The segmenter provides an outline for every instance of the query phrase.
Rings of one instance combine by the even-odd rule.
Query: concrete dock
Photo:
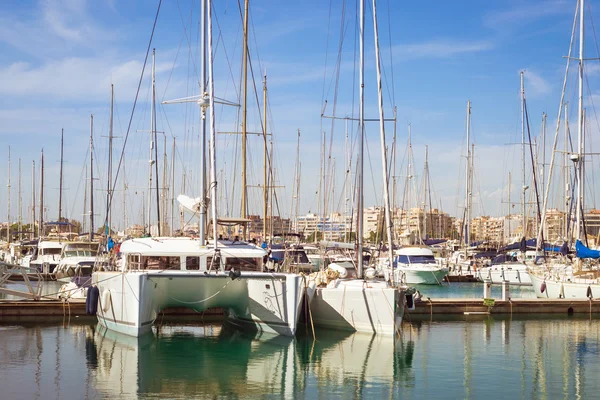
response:
[[[453,315],[481,315],[544,314],[566,315],[579,314],[600,314],[600,299],[529,299],[493,300],[493,302],[487,301],[485,305],[483,299],[464,299],[446,298],[430,299],[426,298],[415,303],[415,309],[406,311],[407,318],[416,317],[431,317]]]

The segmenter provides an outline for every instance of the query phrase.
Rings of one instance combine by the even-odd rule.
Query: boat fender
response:
[[[107,312],[109,309],[110,304],[111,300],[111,294],[109,289],[103,290],[101,302],[103,312]]]
[[[365,278],[370,280],[374,279],[376,275],[376,271],[375,269],[371,267],[372,268],[367,268],[365,272]]]
[[[592,299],[593,297],[591,286],[588,286],[587,290],[586,295],[587,298]]]
[[[88,290],[86,298],[86,313],[89,315],[95,315],[97,312],[98,300],[99,294],[99,290],[97,286],[93,286]]]
[[[232,268],[229,272],[229,277],[233,280],[234,280],[241,277],[241,271],[237,271]]]
[[[340,278],[344,279],[345,278],[348,276],[348,272],[346,268],[336,263],[332,263],[328,265],[328,269],[338,272]]]
[[[540,288],[542,294],[543,293],[544,293],[546,289],[546,283],[547,282],[543,281]]]

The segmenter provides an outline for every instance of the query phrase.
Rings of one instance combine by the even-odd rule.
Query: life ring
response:
[[[111,301],[111,294],[109,289],[107,289],[102,292],[101,304],[103,312],[108,312]]]

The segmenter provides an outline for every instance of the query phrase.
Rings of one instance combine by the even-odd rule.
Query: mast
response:
[[[10,230],[11,223],[10,222],[11,217],[10,213],[11,209],[10,198],[10,192],[11,186],[10,177],[11,173],[10,169],[11,165],[10,156],[10,144],[8,147],[8,172],[7,195],[7,224],[6,239],[7,243],[10,243],[11,239]]]
[[[153,172],[152,168],[154,163],[154,152],[153,152],[155,144],[154,141],[154,108],[155,107],[151,106],[151,113],[150,152],[149,167],[147,199],[147,211],[146,216],[147,220],[146,223],[147,229],[146,234],[150,235],[151,227],[151,215],[152,193],[152,188]],[[154,104],[154,85],[155,49],[153,49],[152,60],[152,101]]]
[[[206,121],[206,113],[207,81],[207,25],[207,8],[206,6],[207,0],[201,0],[201,46],[200,55],[201,95],[205,105],[201,107],[201,116],[200,159],[200,186],[199,188],[201,200],[199,215],[199,241],[201,246],[205,246],[206,240],[207,212],[207,200],[208,196],[206,192],[206,142],[207,138]],[[181,211],[180,218],[180,229],[183,229],[183,211]],[[185,171],[184,173],[183,189],[185,193]]]
[[[209,96],[209,104],[211,117],[210,132],[210,150],[209,148],[210,163],[211,211],[213,223],[214,249],[216,253],[218,251],[217,228],[217,190],[216,155],[216,132],[215,121],[214,98],[213,58],[212,41],[212,0],[207,0],[207,5],[208,45],[208,74]]]
[[[107,191],[106,214],[106,222],[107,226],[105,227],[108,233],[107,239],[111,235],[112,223],[111,203],[112,193],[111,189],[112,181],[112,157],[113,133],[113,119],[114,97],[114,86],[115,85],[111,84],[111,99],[110,108],[109,127],[109,131],[108,168]]]
[[[466,179],[465,188],[465,211],[464,234],[464,242],[467,247],[470,241],[470,200],[471,178],[471,167],[470,162],[471,158],[470,145],[471,112],[471,104],[470,99],[467,103],[467,120],[466,124],[467,134],[467,141],[466,168],[465,175]]]
[[[87,204],[88,186],[88,166],[89,165],[85,164],[85,171],[84,192],[84,196],[83,201],[84,199],[83,210],[83,215],[84,217],[88,214],[86,212],[87,208]],[[85,218],[83,218],[82,226],[83,232],[85,232],[87,225],[86,226],[87,223]]]
[[[383,102],[381,68],[377,17],[376,6],[376,0],[373,0],[372,4],[373,8],[373,16],[375,49],[378,89],[379,120],[380,130],[380,135],[382,162],[383,183],[384,193],[384,208],[388,247],[388,255],[390,263],[390,268],[393,269],[393,246],[392,225],[390,209],[389,181],[388,172],[388,168],[385,133],[385,123]]]
[[[22,240],[22,203],[21,170],[21,160],[19,157],[18,162],[18,222],[19,240]]]
[[[64,129],[61,129],[61,142],[60,161],[59,184],[59,200],[58,209],[59,207],[58,214],[58,222],[62,221],[62,205],[63,183],[63,171],[64,137]]]
[[[93,184],[94,179],[93,170],[93,114],[91,114],[90,119],[90,203],[89,222],[90,226],[89,231],[89,239],[91,242],[94,238],[94,210],[93,191],[94,193]]]
[[[582,212],[584,205],[584,181],[583,177],[584,167],[584,150],[583,145],[584,143],[583,98],[584,46],[584,0],[579,0],[580,7],[579,16],[580,17],[579,26],[580,30],[579,35],[579,52],[578,97],[578,145],[577,154],[575,159],[576,163],[577,181],[576,218],[576,239],[581,241],[582,235]]]
[[[423,193],[424,197],[423,201],[424,227],[422,237],[427,240],[427,201],[428,184],[429,180],[428,163],[428,144],[425,147],[425,160],[423,178]],[[431,204],[430,206],[430,213],[431,211]]]
[[[176,143],[176,139],[177,138],[173,137],[172,151],[171,156],[172,160],[171,161],[172,165],[171,166],[171,213],[170,221],[171,220],[170,228],[171,236],[173,235],[173,230],[175,225],[174,222],[175,197],[175,165]]]
[[[569,225],[569,219],[570,198],[571,200],[570,191],[570,186],[571,186],[568,160],[569,154],[569,150],[568,146],[569,140],[569,129],[568,106],[568,102],[564,104],[565,119],[564,142],[563,162],[564,186],[565,193],[564,208],[564,225],[563,229],[564,235],[564,239],[567,240]]]
[[[545,184],[546,182],[545,177],[546,145],[546,129],[547,115],[544,111],[542,114],[542,125],[541,152],[541,156],[542,160],[541,165],[541,189],[545,188]]]
[[[44,217],[43,213],[44,201],[44,153],[42,148],[41,154],[40,169],[41,167],[40,178],[40,189],[39,208],[38,233],[38,237],[42,237],[44,231],[43,227]]]
[[[525,162],[525,101],[524,78],[524,71],[520,71],[520,78],[521,110],[521,132],[522,140],[521,144],[522,156],[522,166],[521,164],[522,173],[521,177],[522,179],[521,208],[522,232],[522,236],[526,237],[527,233],[526,210],[526,191]]]
[[[241,201],[241,216],[243,219],[247,218],[247,175],[246,166],[247,162],[246,158],[247,146],[247,97],[248,75],[248,20],[249,0],[245,0],[244,13],[244,25],[243,48],[243,98],[242,121],[242,142],[241,147],[242,165],[241,182],[242,186]],[[244,223],[243,228],[243,239],[245,239],[247,226]]]
[[[361,0],[359,9],[359,101],[359,148],[358,150],[357,181],[358,190],[357,197],[357,276],[359,279],[363,277],[363,251],[364,207],[363,173],[364,163],[364,138],[365,134],[364,129],[364,27],[365,23],[364,6],[364,0]]]
[[[168,162],[167,155],[167,144],[166,135],[163,135],[163,150],[162,187],[161,192],[162,224],[161,230],[164,236],[166,233],[166,227],[168,219],[167,205],[168,201],[168,194],[167,171]]]
[[[268,183],[267,170],[268,166],[267,161],[268,154],[267,143],[267,75],[265,70],[263,85],[264,119],[264,127],[263,131],[264,143],[264,173],[263,180],[264,184],[263,191],[263,198],[264,202],[263,209],[263,242],[267,241],[266,240],[266,236],[267,230],[266,225],[266,221],[268,209]]]
[[[154,163],[156,178],[156,199],[157,221],[157,236],[161,236],[161,224],[160,201],[160,190],[158,182],[159,181],[158,166],[158,149],[156,125],[156,96],[155,73],[155,49],[153,49],[152,68],[152,86],[151,127],[154,146]],[[150,215],[150,209],[149,212]]]
[[[509,172],[508,175],[508,237],[510,241],[511,233],[511,183],[511,172]],[[505,239],[505,244],[507,244],[506,237]]]
[[[33,240],[35,235],[35,230],[36,214],[35,210],[36,208],[35,204],[36,200],[35,185],[35,171],[36,169],[34,160],[32,160],[32,171],[31,194],[31,228],[30,239]],[[39,233],[39,228],[38,231]]]

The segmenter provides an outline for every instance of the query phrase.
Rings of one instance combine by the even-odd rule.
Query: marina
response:
[[[440,2],[433,7],[389,0],[283,2],[242,0],[233,3],[210,0],[102,1],[76,0],[67,2],[11,2],[1,5],[0,91],[8,100],[0,104],[0,174],[7,181],[0,191],[0,277],[0,385],[3,399],[110,399],[275,398],[293,399],[508,398],[595,398],[600,390],[600,216],[596,195],[600,126],[594,105],[600,85],[593,6],[598,0],[516,1],[499,4]]]

